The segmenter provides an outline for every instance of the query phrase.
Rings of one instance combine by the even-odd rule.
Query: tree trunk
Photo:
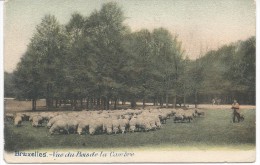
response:
[[[101,99],[99,98],[101,97],[97,98],[97,106],[99,111],[101,108],[100,104],[101,100],[100,102]]]
[[[51,105],[50,103],[51,107],[50,105],[51,108],[54,107],[54,99],[53,98],[49,99],[51,100]]]
[[[122,99],[122,105],[125,105],[125,99]]]
[[[199,107],[198,106],[197,103],[198,105],[197,92],[198,91],[195,91],[195,108]]]
[[[107,97],[106,102],[106,110],[109,110],[110,108],[110,102],[109,104],[110,99],[111,98]]]
[[[97,109],[96,102],[96,98],[94,96],[93,101],[93,105],[95,109]]]
[[[48,93],[50,93],[49,89],[50,91],[49,87],[49,83],[47,83],[46,92],[46,106],[48,111],[50,107],[50,94]]]
[[[183,103],[184,101],[184,107],[186,107],[186,95],[184,93]]]
[[[166,95],[166,107],[167,109],[169,105],[168,104],[169,96],[167,92]]]
[[[176,93],[173,97],[173,107],[175,110],[176,106],[176,100],[177,98]]]
[[[82,109],[83,107],[83,99],[81,97],[80,101],[80,105]]]
[[[89,109],[89,97],[87,97],[86,108],[87,109]]]
[[[114,109],[117,109],[117,98],[115,98],[114,103]]]
[[[36,109],[36,99],[32,99],[32,111],[35,111]]]
[[[132,99],[131,102],[131,108],[135,108],[136,107],[136,103],[135,99]]]
[[[160,105],[162,108],[163,104],[163,97],[161,97],[160,101]]]
[[[106,99],[107,101],[106,97],[103,97],[103,110],[106,110]]]
[[[58,99],[55,99],[55,108],[58,108]]]

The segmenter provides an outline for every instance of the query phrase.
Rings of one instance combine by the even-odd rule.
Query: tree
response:
[[[64,62],[63,60],[67,50],[67,38],[61,25],[60,26],[55,17],[50,15],[46,15],[42,20],[42,22],[36,27],[36,31],[31,40],[28,46],[26,54],[24,55],[15,72],[15,78],[16,86],[20,89],[20,93],[22,96],[31,98],[36,104],[36,100],[42,93],[46,100],[47,108],[52,107],[52,101],[55,94],[60,90],[62,86],[61,81],[64,77]],[[33,108],[34,109],[36,105]]]
[[[100,11],[94,11],[86,21],[84,32],[88,40],[88,44],[84,45],[89,48],[88,49],[93,55],[95,59],[96,66],[95,71],[95,80],[96,88],[95,92],[98,98],[102,98],[104,105],[104,109],[109,109],[109,102],[111,98],[117,99],[117,95],[122,91],[123,86],[122,81],[123,75],[121,71],[125,63],[125,49],[122,43],[124,39],[124,35],[127,33],[127,29],[123,22],[125,18],[121,9],[115,2],[110,2],[103,5]]]
[[[13,73],[4,72],[4,97],[15,97],[16,90],[15,89],[13,80],[14,82],[14,77]]]
[[[37,58],[32,54],[32,50],[30,46],[29,47],[26,53],[18,64],[16,69],[14,72],[14,83],[16,90],[16,98],[27,98],[32,100],[32,110],[36,110],[36,100],[42,96],[43,88],[43,83],[42,79],[40,75],[39,65]]]
[[[166,107],[168,107],[169,99],[170,94],[174,97],[173,102],[175,108],[176,98],[176,96],[178,92],[177,87],[178,89],[179,79],[179,75],[181,67],[180,66],[181,61],[183,52],[181,47],[181,43],[178,41],[177,36],[172,37],[172,35],[166,29],[160,28],[159,29],[155,29],[153,32],[154,46],[154,53],[156,58],[154,58],[154,66],[158,69],[159,73],[156,73],[158,71],[154,71],[155,75],[159,76],[161,93],[166,96],[165,97]]]

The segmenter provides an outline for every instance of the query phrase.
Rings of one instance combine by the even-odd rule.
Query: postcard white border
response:
[[[2,119],[1,123],[3,123],[3,88],[3,72],[4,74],[3,67],[3,3],[5,3],[1,0],[0,1],[0,67],[0,85],[1,83],[0,90],[1,91],[0,98],[0,105],[1,109],[0,111],[1,121]],[[256,33],[257,41],[256,60],[256,67],[257,71],[256,84],[259,84],[260,82],[259,74],[260,72],[259,66],[260,62],[259,60],[260,60],[258,56],[260,55],[259,49],[260,45],[259,42],[260,14],[260,4],[259,0],[255,0],[256,2],[256,9],[257,13],[256,20]],[[239,163],[239,165],[250,164],[250,165],[255,164],[255,165],[260,164],[259,151],[259,122],[260,118],[259,114],[259,108],[258,108],[260,104],[259,93],[259,85],[257,86],[256,87],[257,94],[256,99],[256,108],[257,106],[256,115],[256,121],[257,125],[256,134],[257,138],[256,147],[257,158],[255,163]],[[0,124],[0,128],[2,132],[0,134],[1,151],[0,152],[0,164],[6,164],[6,163],[3,158],[3,147],[4,149],[3,142],[3,124]],[[223,163],[209,163],[212,164],[225,164]],[[232,164],[238,164],[236,163],[229,163]],[[177,164],[179,163],[175,163],[173,164]],[[199,162],[198,165],[200,164]]]

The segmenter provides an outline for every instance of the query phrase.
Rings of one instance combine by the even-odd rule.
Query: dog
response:
[[[244,121],[245,118],[244,115],[240,115],[239,118],[239,119],[241,122]]]

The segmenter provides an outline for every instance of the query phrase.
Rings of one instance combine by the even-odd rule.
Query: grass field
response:
[[[8,151],[34,149],[46,149],[71,148],[76,149],[80,148],[89,149],[97,149],[101,148],[104,149],[129,148],[127,149],[136,148],[148,148],[152,149],[155,148],[179,150],[186,149],[196,149],[207,150],[221,148],[225,148],[241,149],[245,150],[254,149],[255,145],[255,109],[243,109],[241,113],[245,115],[245,121],[238,123],[231,123],[231,109],[211,109],[209,110],[205,110],[207,116],[203,117],[197,118],[191,123],[174,123],[172,119],[168,119],[166,124],[164,124],[162,129],[156,131],[128,133],[126,134],[108,135],[104,134],[89,136],[91,135],[79,135],[75,134],[65,135],[50,135],[46,127],[33,128],[29,122],[23,122],[21,127],[17,128],[10,122],[5,122],[5,128],[4,132],[5,142],[5,150]]]

